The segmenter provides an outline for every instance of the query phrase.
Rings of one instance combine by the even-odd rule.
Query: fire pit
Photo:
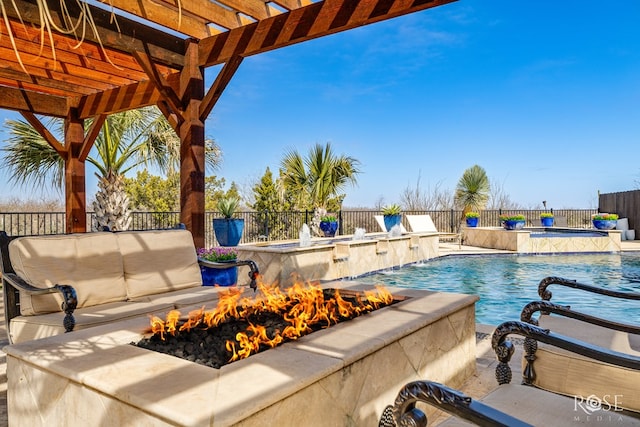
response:
[[[220,293],[220,299],[215,310],[205,311],[204,307],[191,311],[187,318],[181,318],[181,313],[176,310],[170,311],[164,320],[154,316],[151,320],[151,330],[153,335],[138,342],[137,346],[182,358],[215,368],[277,346],[285,342],[296,340],[305,335],[389,305],[395,301],[392,296],[384,287],[377,288],[377,292],[356,293],[334,289],[322,289],[319,285],[303,284],[299,282],[284,292],[277,287],[270,287],[260,284],[257,298],[250,299],[246,297],[240,300],[241,290],[237,288]]]
[[[402,301],[278,346],[216,369],[132,345],[144,337],[149,328],[149,319],[135,319],[7,347],[8,409],[9,423],[16,425],[147,425],[151,426],[184,425],[228,426],[301,425],[375,425],[385,405],[392,401],[400,388],[409,381],[426,378],[458,387],[475,371],[475,335],[474,296],[390,288],[393,298]],[[346,281],[326,284],[344,293],[373,290],[368,286]]]

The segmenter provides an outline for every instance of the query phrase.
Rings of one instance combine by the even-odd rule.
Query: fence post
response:
[[[454,209],[450,209],[450,230],[451,232],[455,232],[456,230],[454,222]]]
[[[338,211],[338,224],[339,228],[338,235],[343,235],[343,227],[342,214],[342,210]]]

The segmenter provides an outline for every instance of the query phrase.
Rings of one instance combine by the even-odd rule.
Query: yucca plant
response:
[[[479,211],[485,208],[489,198],[490,188],[490,182],[484,169],[478,165],[474,165],[464,171],[457,185],[454,197],[455,204],[462,207],[462,212],[461,223],[466,217],[466,213],[472,211]]]

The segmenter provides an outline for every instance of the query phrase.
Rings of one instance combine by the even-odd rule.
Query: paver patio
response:
[[[476,398],[481,398],[498,386],[494,376],[494,370],[497,363],[491,347],[490,339],[493,328],[491,326],[478,324],[476,328],[477,345],[476,364],[476,374],[471,377],[460,390],[470,396]],[[0,427],[8,426],[7,403],[6,354],[0,350]],[[496,252],[487,249],[464,246],[459,249],[456,243],[441,243],[440,248],[441,255],[452,253],[472,254]],[[0,298],[0,349],[9,344],[4,321],[4,304]],[[521,346],[516,345],[516,353],[511,360],[511,366],[514,373],[520,372],[520,368],[522,352]],[[622,251],[640,251],[640,240],[635,241],[622,241]],[[435,425],[448,417],[445,413],[440,418],[432,420]]]

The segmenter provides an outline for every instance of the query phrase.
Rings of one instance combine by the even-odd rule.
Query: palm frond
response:
[[[21,187],[54,188],[62,188],[64,181],[64,160],[58,154],[29,123],[21,120],[6,120],[6,124],[9,130],[9,136],[4,147],[0,149],[3,157],[2,166],[10,184]]]

